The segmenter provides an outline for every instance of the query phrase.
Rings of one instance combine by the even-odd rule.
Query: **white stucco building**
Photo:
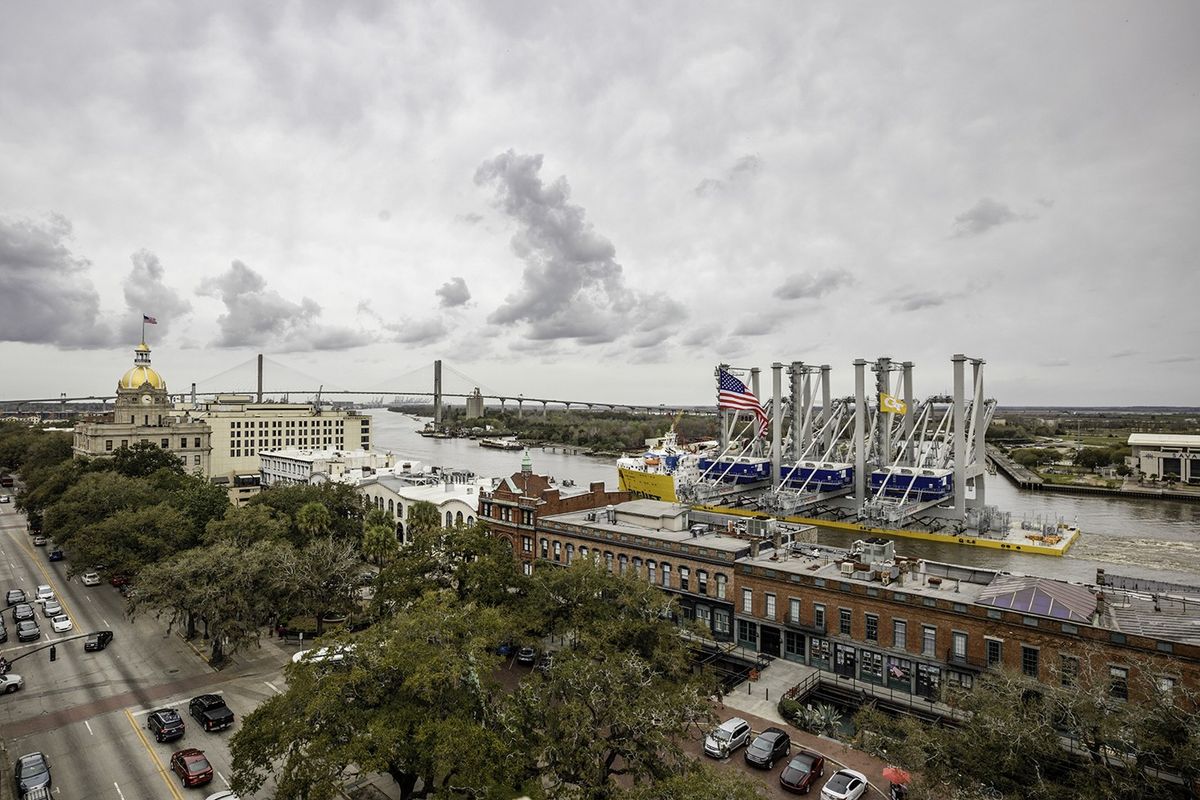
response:
[[[262,486],[314,484],[343,481],[350,476],[365,478],[384,470],[391,470],[397,464],[397,458],[393,453],[362,450],[353,450],[286,448],[259,453]]]
[[[443,473],[442,481],[434,483],[415,483],[409,478],[392,474],[381,474],[364,479],[357,487],[373,506],[391,514],[395,520],[397,537],[406,542],[405,529],[409,508],[419,501],[429,502],[437,508],[443,525],[450,527],[457,525],[473,525],[476,521],[480,491],[490,490],[495,482],[489,478],[478,478],[471,473]]]
[[[1133,452],[1128,461],[1129,465],[1147,477],[1162,479],[1172,476],[1181,483],[1200,484],[1200,435],[1144,433],[1134,433],[1129,436],[1128,443]]]

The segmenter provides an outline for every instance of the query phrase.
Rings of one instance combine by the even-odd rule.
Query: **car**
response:
[[[205,800],[240,800],[238,796],[231,790],[224,790],[216,793],[212,794],[205,798]]]
[[[744,756],[746,762],[752,766],[768,769],[773,769],[775,763],[790,754],[790,736],[784,731],[776,726],[766,729],[754,739],[746,749]]]
[[[324,647],[305,650],[293,654],[292,663],[329,663],[333,665],[340,664],[352,655],[354,650],[354,643],[342,646]]]
[[[63,550],[59,548],[56,548],[49,551],[48,556],[48,560],[51,562],[63,561],[65,557]]]
[[[789,791],[808,794],[823,775],[824,759],[822,755],[806,750],[800,750],[788,763],[780,773],[780,783],[783,788]]]
[[[36,535],[33,540],[33,546],[37,547],[46,546],[48,540],[45,536],[41,535]]]
[[[65,614],[61,614],[52,618],[52,627],[55,633],[59,633],[70,632],[73,628],[73,624],[69,616]]]
[[[35,641],[40,638],[40,629],[34,620],[25,620],[18,623],[17,630],[18,641],[22,642]]]
[[[553,667],[554,657],[552,653],[545,652],[541,654],[536,663],[534,669],[543,674],[548,674]]]
[[[497,645],[496,652],[499,655],[507,657],[513,654],[515,650],[514,645],[509,641],[505,641]]]
[[[6,605],[11,606],[26,602],[26,595],[23,589],[10,589],[6,594]]]
[[[86,586],[98,586],[101,582],[100,575],[96,572],[86,572],[81,577],[81,582]]]
[[[18,623],[25,620],[32,620],[35,616],[32,605],[25,603],[20,603],[14,606],[13,611],[14,621]]]
[[[10,503],[11,499],[9,495],[5,494],[0,496],[0,504],[5,504]]]
[[[750,743],[751,727],[747,721],[739,717],[734,717],[723,722],[706,736],[704,742],[704,752],[711,757],[720,758],[726,758],[738,749]]]
[[[0,617],[0,643],[5,643],[8,639],[8,635],[6,627],[2,617]]]
[[[189,714],[198,721],[206,732],[224,729],[232,725],[234,721],[234,714],[226,705],[223,698],[215,694],[205,694],[193,698],[189,704]]]
[[[55,593],[53,587],[48,584],[37,585],[35,596],[35,601],[38,602],[55,597]]]
[[[537,655],[535,648],[528,646],[524,646],[519,649],[516,658],[517,662],[526,665],[531,665],[535,663]]]
[[[163,708],[150,712],[147,721],[147,729],[151,731],[159,743],[178,739],[184,736],[186,728],[184,721],[175,708]]]
[[[105,649],[112,641],[114,636],[112,631],[102,630],[87,636],[84,643],[84,651],[100,651]]]
[[[842,769],[832,775],[823,788],[821,794],[822,800],[857,800],[865,795],[869,785],[866,776],[854,770]]]
[[[196,786],[208,783],[213,779],[213,770],[203,751],[195,748],[190,748],[174,752],[170,760],[170,767],[181,779],[184,787]]]
[[[63,613],[63,610],[58,600],[54,598],[50,598],[44,602],[42,609],[43,613],[46,618],[51,618]]]
[[[18,674],[7,673],[0,676],[0,693],[9,694],[14,692],[23,687],[23,678]]]
[[[111,585],[118,588],[126,585],[130,583],[131,579],[125,575],[115,574],[110,577],[109,581]]]
[[[52,783],[50,768],[50,764],[46,756],[40,752],[34,752],[21,756],[13,769],[19,796],[24,797],[33,790],[42,787],[49,788]]]

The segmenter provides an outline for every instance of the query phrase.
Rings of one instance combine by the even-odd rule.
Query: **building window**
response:
[[[632,568],[634,576],[640,578],[642,574],[642,569],[643,563],[641,558],[635,556],[632,560]]]
[[[884,680],[883,668],[883,656],[879,653],[867,650],[860,650],[860,676],[862,680],[876,684],[883,684]]]
[[[611,575],[614,570],[614,554],[610,551],[605,551],[604,554],[605,568]]]
[[[1064,687],[1072,687],[1076,685],[1079,673],[1079,659],[1075,656],[1064,654],[1060,654],[1060,684]]]
[[[527,536],[522,536],[522,551],[526,553],[532,553],[532,538]]]
[[[681,591],[689,591],[689,584],[690,572],[689,568],[685,566],[681,566],[679,569],[679,587]]]
[[[879,619],[877,615],[873,614],[865,614],[865,638],[867,641],[878,642],[878,625]]]
[[[575,549],[573,544],[569,543],[566,546],[566,563],[569,565],[573,563],[574,551]]]
[[[168,438],[161,438],[161,445],[162,449],[170,449],[169,440]]]
[[[1002,641],[997,639],[988,638],[986,641],[986,663],[988,667],[997,667],[1001,665],[1002,661]]]
[[[1110,674],[1109,691],[1110,696],[1117,699],[1124,700],[1128,700],[1128,669],[1122,667],[1110,666],[1109,670]]]
[[[656,562],[652,560],[648,560],[646,563],[647,571],[647,579],[650,584],[654,584],[657,578],[656,571]]]
[[[740,619],[737,621],[738,631],[737,640],[756,648],[757,642],[757,626],[755,623]]]
[[[531,562],[525,561],[522,566],[524,575],[529,577],[532,573],[532,566]]]
[[[825,669],[829,669],[832,656],[832,649],[829,641],[821,638],[812,638],[810,641],[810,665]]]
[[[623,553],[618,555],[619,573],[621,576],[625,576],[628,571],[629,560],[626,554]]]
[[[825,629],[825,606],[821,604],[813,604],[813,625],[817,630],[824,631]]]
[[[725,599],[726,593],[727,578],[724,574],[718,573],[716,576],[716,597],[720,599]]]
[[[742,595],[742,613],[753,614],[753,591],[749,588],[743,588]]]
[[[800,620],[801,607],[801,603],[800,599],[794,598],[789,598],[789,621],[794,624],[799,624]]]
[[[771,593],[765,593],[765,616],[767,619],[774,620],[776,616],[776,595]]]
[[[1036,679],[1039,675],[1039,652],[1036,647],[1022,646],[1022,655],[1021,657],[1022,671],[1025,675]]]
[[[946,677],[947,684],[962,690],[971,690],[973,687],[973,677],[971,674],[952,670],[947,670]]]
[[[194,447],[198,449],[199,448],[201,447],[201,441],[200,437],[195,437],[194,440]]]
[[[665,588],[671,588],[671,568],[670,564],[664,563],[661,564],[662,580],[662,586]]]
[[[702,570],[697,570],[697,592],[702,595],[707,595],[708,579],[708,575],[706,571]]]
[[[922,635],[922,647],[921,651],[923,656],[934,656],[936,653],[936,646],[937,628],[933,626],[923,626]]]
[[[181,449],[187,449],[187,437],[181,437],[181,446],[180,444]]]
[[[852,614],[851,609],[839,608],[839,633],[846,636],[851,636],[852,624]]]
[[[105,451],[113,451],[113,440],[106,440],[105,445]]]
[[[561,542],[556,540],[553,544],[554,562],[561,562],[562,546]]]
[[[730,632],[730,624],[731,624],[729,612],[719,608],[714,610],[713,621],[713,629],[714,633],[728,635]]]
[[[893,640],[892,644],[895,649],[906,649],[906,622],[902,620],[893,620]]]
[[[952,657],[959,661],[965,661],[967,653],[968,634],[956,631],[952,633]]]
[[[201,461],[201,456],[199,455],[195,455],[194,458],[194,462],[193,460],[194,465],[200,465]]]

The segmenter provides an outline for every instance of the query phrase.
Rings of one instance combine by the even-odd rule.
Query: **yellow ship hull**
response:
[[[675,492],[674,475],[662,473],[653,473],[618,467],[618,486],[620,490],[633,492],[636,496],[672,502],[679,501]]]

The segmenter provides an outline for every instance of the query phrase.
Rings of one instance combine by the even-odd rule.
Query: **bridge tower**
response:
[[[442,361],[439,359],[434,361],[434,391],[433,395],[434,407],[434,426],[440,426],[442,422]]]

